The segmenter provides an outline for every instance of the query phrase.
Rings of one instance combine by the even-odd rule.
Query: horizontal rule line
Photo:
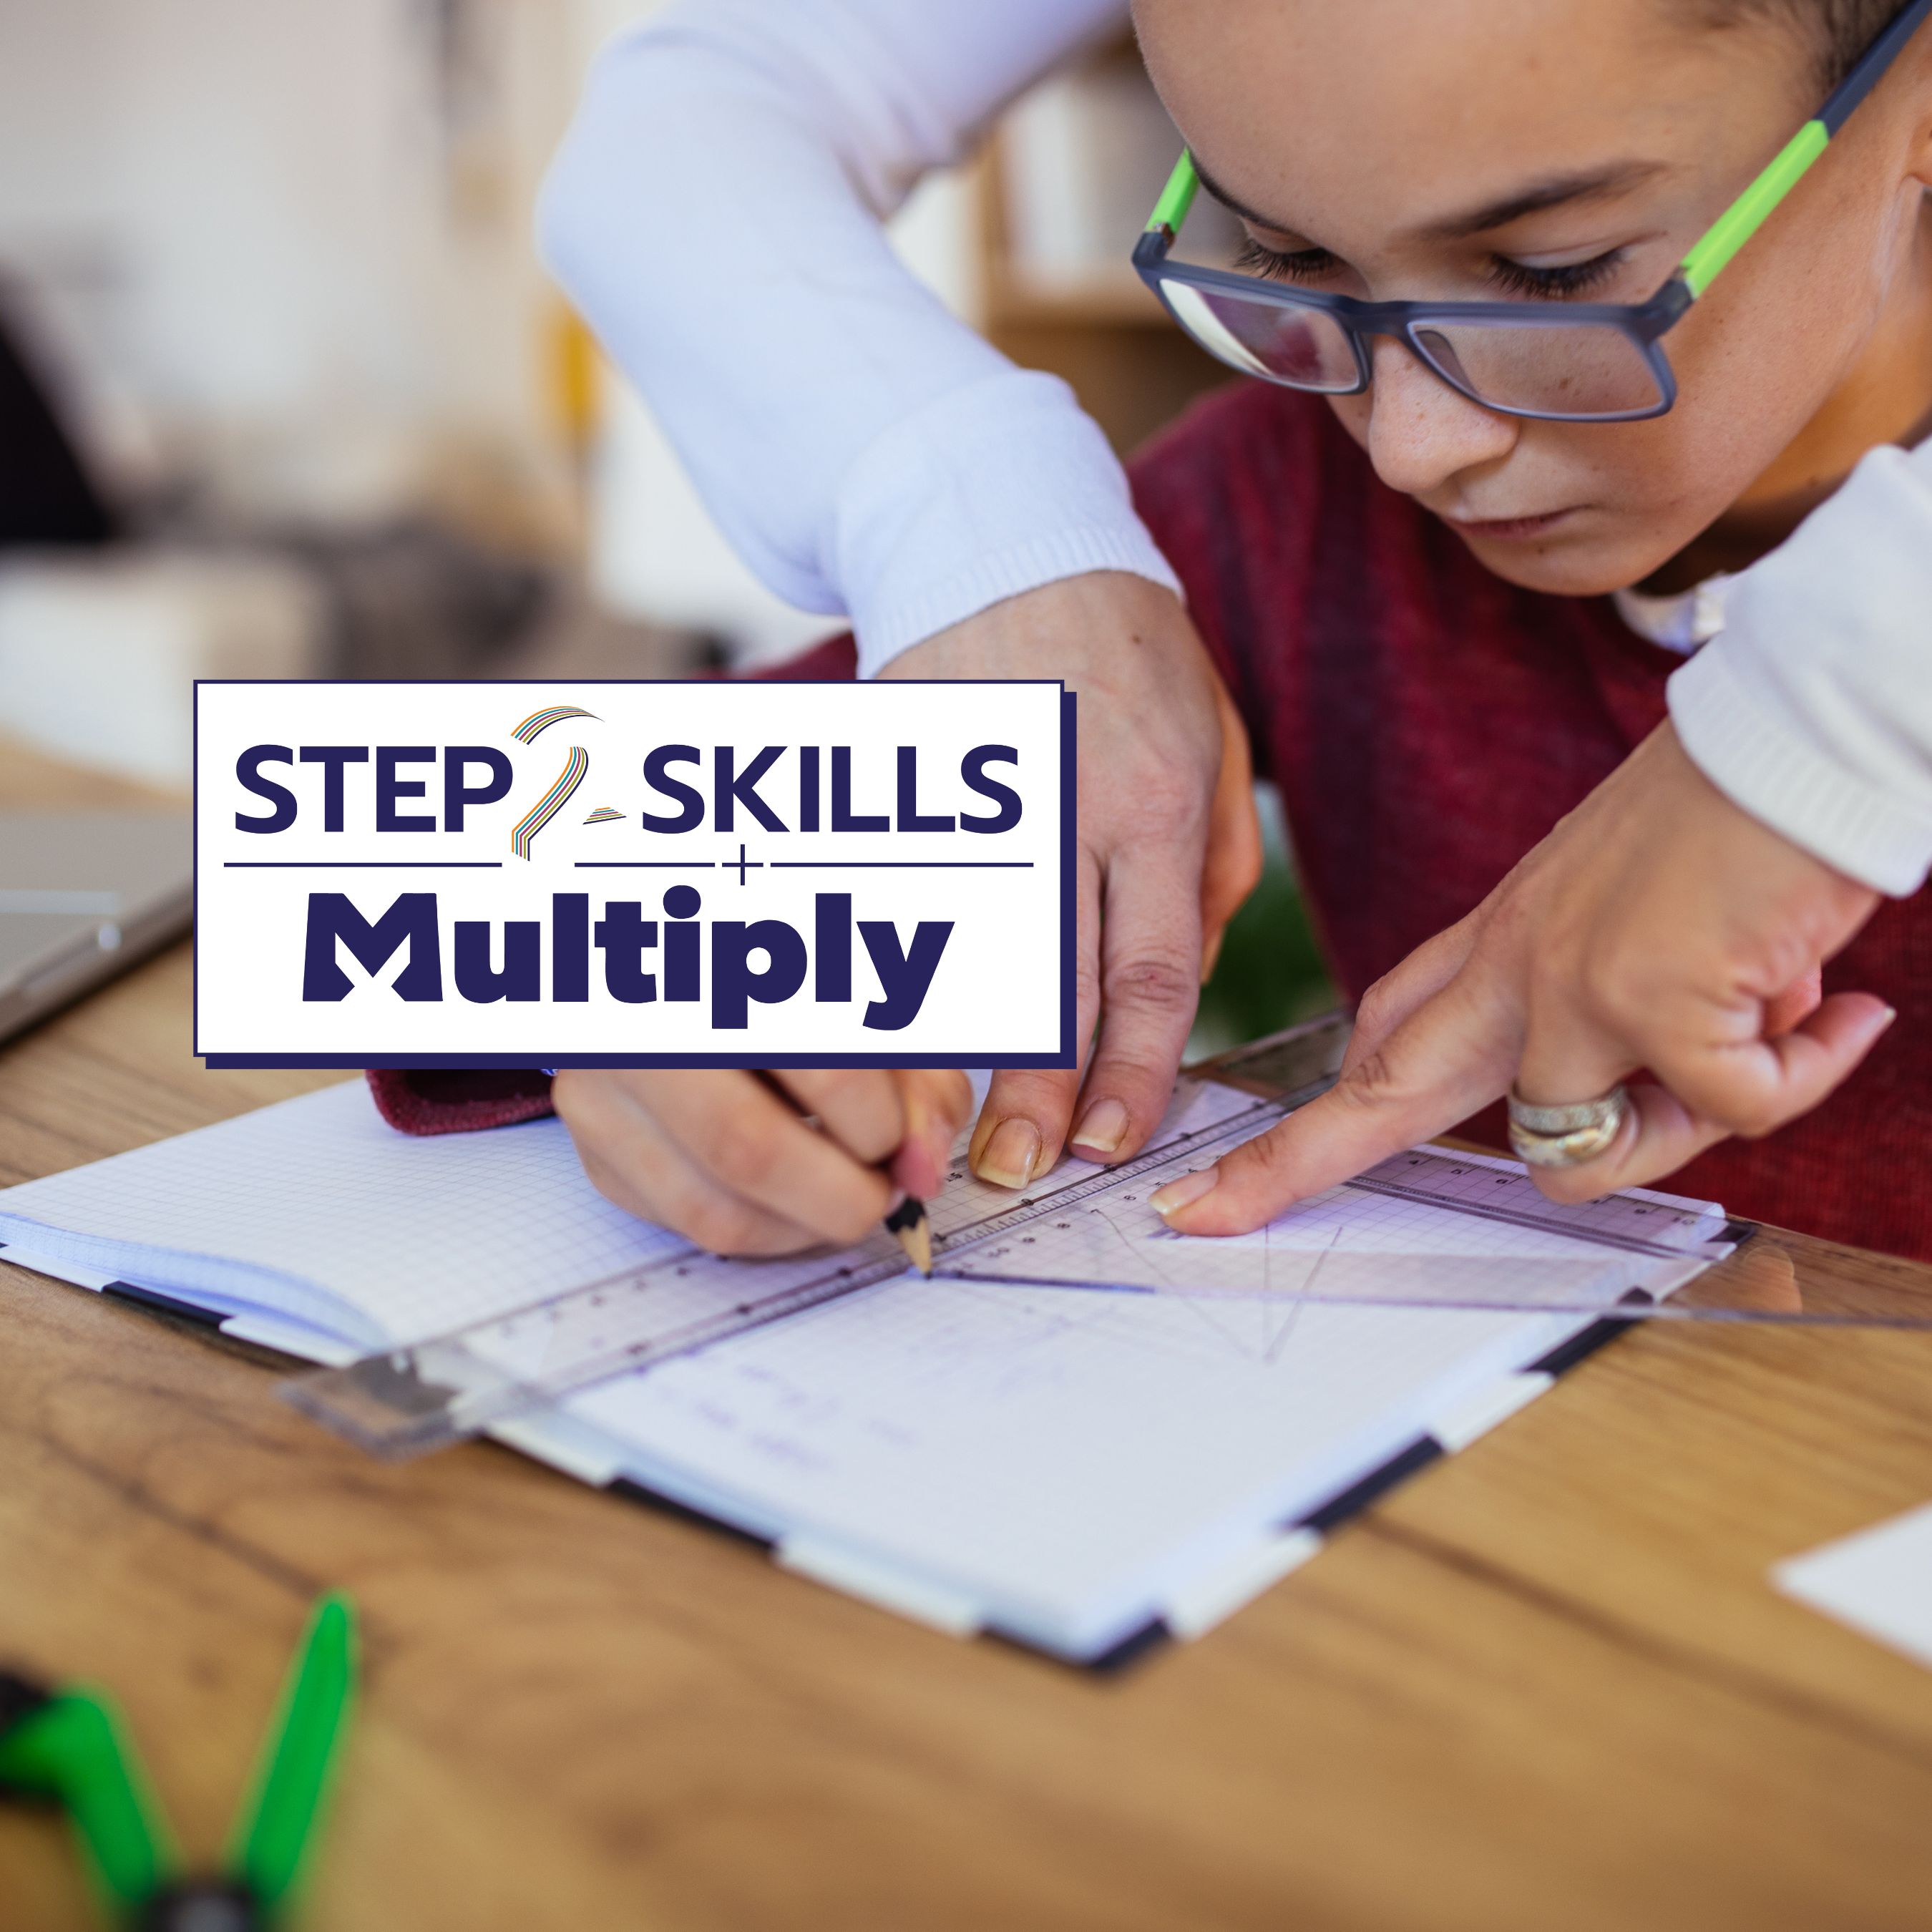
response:
[[[300,861],[224,862],[224,868],[236,869],[286,868],[330,869],[362,868],[501,868],[503,861],[440,861],[427,860],[417,861]]]
[[[827,869],[867,868],[1033,869],[1034,862],[964,861],[825,861],[769,862],[773,868],[804,868]]]
[[[800,861],[748,862],[752,868],[797,869],[1034,869],[1035,861]],[[425,860],[370,861],[350,860],[223,862],[227,869],[448,869],[502,868],[502,861],[443,861]],[[712,869],[722,862],[735,869],[738,861],[578,861],[573,863],[577,869]]]

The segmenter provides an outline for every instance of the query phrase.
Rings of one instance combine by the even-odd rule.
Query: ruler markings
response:
[[[613,1377],[706,1348],[883,1284],[904,1273],[904,1258],[896,1251],[868,1261],[838,1263],[763,1295],[734,1300],[727,1306],[676,1316],[651,1332],[623,1339],[626,1317],[657,1314],[670,1282],[686,1281],[698,1295],[716,1282],[718,1270],[741,1265],[688,1250],[414,1348],[387,1352],[382,1358],[398,1366],[456,1346],[502,1381],[489,1420],[540,1401],[578,1392]],[[998,1238],[1170,1170],[1178,1171],[1203,1152],[1244,1140],[1333,1083],[1324,1078],[1281,1099],[1262,1100],[1230,1118],[1183,1133],[1114,1168],[1081,1176],[940,1232],[936,1245],[942,1262],[962,1260]],[[1528,1178],[1428,1151],[1408,1156],[1420,1174],[1402,1182],[1362,1175],[1342,1186],[1479,1219],[1522,1226],[1624,1252],[1677,1258],[1694,1252],[1611,1226],[1578,1225],[1553,1205],[1546,1212],[1474,1198],[1443,1184],[1466,1174],[1491,1177],[1519,1194]],[[510,1346],[549,1330],[552,1345],[568,1351],[571,1314],[597,1310],[595,1328],[574,1345],[577,1353],[530,1373],[475,1352],[472,1336]],[[488,1393],[471,1387],[462,1393],[465,1409]],[[953,1278],[984,1280],[965,1266]],[[1623,1213],[1656,1211],[1626,1201]],[[408,1426],[420,1436],[425,1418],[418,1414]]]

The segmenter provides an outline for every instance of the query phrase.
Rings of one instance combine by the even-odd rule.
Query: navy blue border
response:
[[[1340,1525],[1366,1510],[1384,1496],[1448,1453],[1433,1436],[1424,1433],[1316,1508],[1284,1527],[1310,1530],[1324,1537]]]
[[[229,1316],[116,1279],[105,1284],[100,1292],[104,1298],[136,1306],[142,1310],[218,1334]]]
[[[1556,1380],[1606,1346],[1614,1342],[1646,1318],[1606,1316],[1599,1318],[1519,1372],[1523,1374],[1545,1374]]]
[[[707,1513],[678,1500],[628,1475],[620,1474],[599,1486],[603,1492],[638,1506],[742,1543],[766,1555],[775,1556],[779,1550],[777,1540]]]
[[[191,1049],[210,1070],[489,1070],[550,1067],[604,1070],[953,1069],[964,1066],[1006,1069],[1066,1070],[1077,1066],[1077,695],[1060,680],[907,680],[892,682],[929,686],[999,684],[1052,686],[1061,690],[1061,910],[1059,968],[1060,1004],[1060,1046],[1052,1053],[1013,1054],[966,1048],[921,1054],[775,1054],[766,1052],[587,1055],[531,1051],[506,1054],[201,1054],[199,1048],[199,692],[201,686],[300,683],[387,687],[395,683],[565,686],[675,685],[727,688],[735,682],[786,683],[849,688],[862,680],[796,680],[524,678],[475,680],[340,680],[195,679],[192,722],[193,794],[190,808],[196,920],[191,964]]]

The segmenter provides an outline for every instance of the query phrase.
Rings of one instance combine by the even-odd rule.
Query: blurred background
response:
[[[536,262],[531,241],[536,189],[595,52],[654,4],[631,0],[9,0],[0,8],[0,739],[171,789],[188,783],[191,680],[196,676],[673,676],[781,659],[832,628],[766,592],[719,538],[640,400],[608,368]],[[1018,362],[1063,375],[1124,453],[1227,374],[1174,331],[1130,270],[1128,254],[1180,145],[1124,37],[1018,102],[970,166],[926,183],[892,224],[904,258],[951,306]],[[1202,1010],[1197,1052],[1250,1037],[1333,1003],[1297,898],[1272,798],[1269,873],[1230,937]]]

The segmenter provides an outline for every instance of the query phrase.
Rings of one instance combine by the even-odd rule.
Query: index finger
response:
[[[636,1090],[662,1135],[698,1172],[740,1199],[837,1244],[859,1240],[890,1210],[894,1184],[874,1166],[854,1159],[828,1136],[813,1130],[774,1090],[746,1073],[698,1082],[687,1070],[640,1070],[633,1076]]]
[[[1200,898],[1192,883],[1193,848],[1162,847],[1118,854],[1108,867],[1101,943],[1102,998],[1099,1033],[1069,1145],[1082,1156],[1115,1163],[1136,1154],[1166,1111],[1199,1002],[1201,954]]]
[[[1569,1167],[1533,1168],[1532,1175],[1540,1190],[1558,1202],[1574,1202],[1661,1179],[1733,1131],[1729,1124],[1700,1114],[1679,1095],[1660,1086],[1636,1085],[1630,1089],[1628,1120],[1610,1148],[1593,1160]],[[1762,1077],[1776,1084],[1768,1125],[1778,1125],[1811,1109],[1848,1077],[1895,1018],[1892,1010],[1871,994],[1834,994],[1794,1028],[1748,1049],[1752,1058],[1770,1062],[1772,1070]]]
[[[1360,1174],[1382,1160],[1448,1129],[1508,1090],[1521,1027],[1520,1005],[1499,980],[1464,973],[1417,1010],[1322,1096],[1301,1107],[1268,1133],[1235,1149],[1214,1166],[1178,1178],[1151,1196],[1150,1202],[1178,1232],[1205,1235],[1245,1233],[1270,1220],[1290,1204]]]
[[[1081,1043],[1080,1065],[1071,1070],[1002,1070],[992,1079],[969,1144],[969,1163],[980,1178],[1018,1190],[1057,1160],[1062,1139],[1077,1095],[1100,1006],[1100,870],[1094,854],[1082,844],[1076,855],[1076,1039]]]
[[[906,1119],[905,1138],[890,1163],[891,1178],[910,1195],[922,1201],[936,1196],[945,1185],[953,1144],[972,1109],[972,1087],[968,1076],[959,1070],[905,1070],[896,1075],[902,1090]]]
[[[860,1162],[875,1166],[892,1154],[901,1144],[906,1124],[902,1088],[891,1071],[874,1069],[775,1070],[766,1077],[790,1096],[804,1113],[816,1116],[826,1131]]]

